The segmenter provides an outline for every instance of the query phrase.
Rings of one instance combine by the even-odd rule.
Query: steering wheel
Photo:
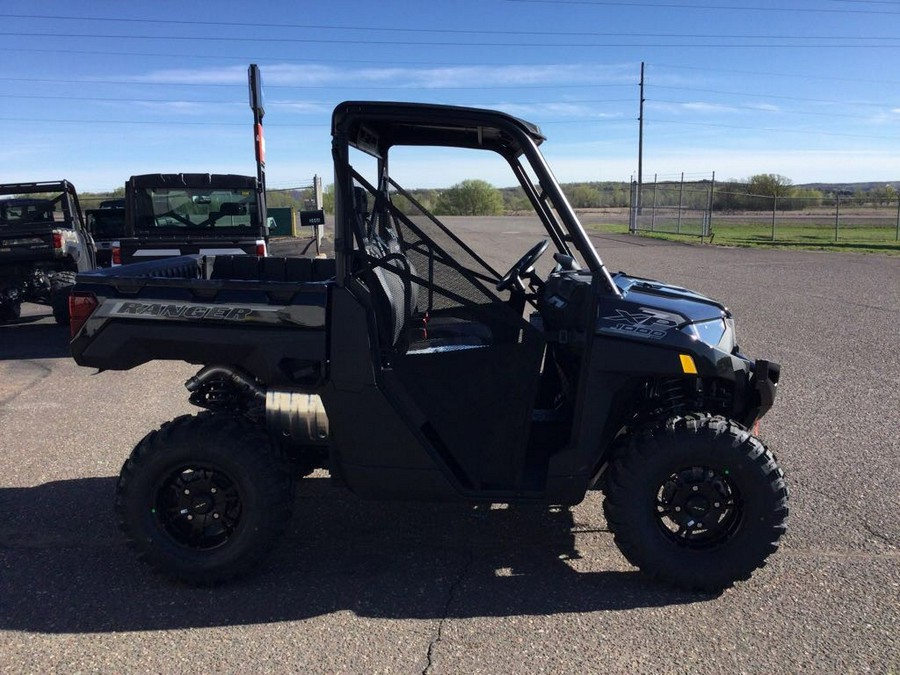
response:
[[[533,266],[540,257],[546,250],[550,243],[548,239],[544,239],[539,242],[528,251],[519,261],[515,263],[503,277],[497,283],[495,288],[499,291],[505,291],[515,286],[524,291],[521,281],[522,277],[533,271]]]

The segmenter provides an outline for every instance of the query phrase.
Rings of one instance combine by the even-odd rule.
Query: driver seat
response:
[[[393,227],[386,223],[379,229],[376,225],[377,214],[368,212],[368,192],[360,187],[354,187],[355,211],[362,231],[366,233],[365,253],[370,263],[370,270],[364,274],[364,281],[373,293],[378,316],[379,334],[382,343],[389,346],[391,350],[402,353],[425,353],[487,346],[492,343],[492,334],[488,326],[473,320],[451,316],[430,317],[419,312],[418,306],[420,285],[414,279],[417,275],[416,268],[403,251],[401,241]]]
[[[420,353],[443,351],[488,346],[492,341],[491,331],[486,325],[467,319],[450,316],[432,317],[418,313],[418,297],[419,286],[414,280],[416,269],[404,253],[400,250],[399,241],[383,242],[380,238],[367,244],[366,249],[367,256],[377,262],[365,277],[366,284],[372,290],[379,316],[380,336],[384,344],[399,352]]]

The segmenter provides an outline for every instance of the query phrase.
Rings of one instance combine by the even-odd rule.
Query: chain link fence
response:
[[[900,242],[900,200],[871,201],[864,195],[847,196],[843,195],[813,197],[756,195],[717,188],[715,181],[689,183],[670,181],[642,185],[632,182],[629,228],[630,233],[661,233],[713,238],[718,233],[741,237],[755,242],[830,242],[891,243]]]
[[[712,190],[699,190],[695,187],[687,186],[683,183],[657,183],[646,185],[641,189],[637,182],[633,182],[631,188],[631,205],[629,223],[629,231],[633,233],[648,232],[655,232],[709,237]]]

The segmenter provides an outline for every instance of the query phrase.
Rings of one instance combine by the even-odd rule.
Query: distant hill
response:
[[[900,181],[872,181],[870,182],[840,183],[810,183],[795,185],[795,187],[819,190],[824,193],[830,193],[853,194],[858,191],[867,192],[890,185],[895,189],[900,190]]]

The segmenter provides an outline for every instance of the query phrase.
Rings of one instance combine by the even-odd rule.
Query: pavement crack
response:
[[[858,516],[858,520],[863,529],[872,537],[882,542],[893,549],[897,549],[897,544],[891,540],[889,536],[875,529],[865,518]],[[839,503],[837,499],[828,493],[818,489],[809,485],[805,485],[804,488],[817,495],[835,503]]]
[[[460,573],[450,586],[444,608],[434,636],[430,642],[426,654],[426,666],[421,673],[424,675],[431,675],[432,671],[434,653],[438,643],[442,641],[444,625],[447,619],[458,589],[469,572],[474,558],[472,551],[468,551]]]
[[[53,371],[49,366],[36,360],[20,360],[15,366],[15,370],[24,370],[29,380],[15,389],[8,395],[0,398],[0,407],[7,405],[51,375]]]

